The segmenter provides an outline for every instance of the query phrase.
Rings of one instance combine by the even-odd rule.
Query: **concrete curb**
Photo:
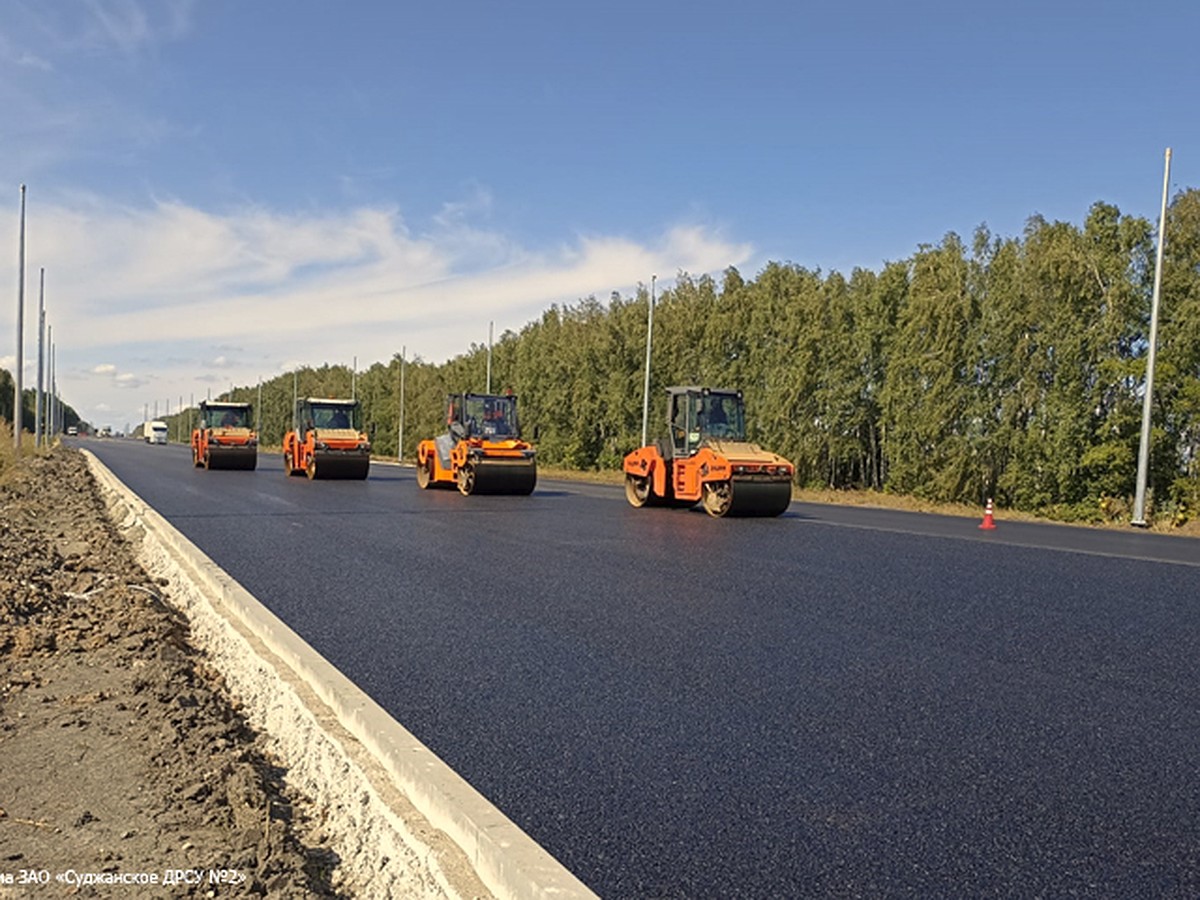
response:
[[[498,898],[554,898],[560,900],[595,898],[595,894],[385,711],[127,487],[90,452],[83,452],[102,490],[118,501],[150,540],[159,543],[191,576],[217,613],[253,636],[268,652],[261,661],[276,670],[281,663],[291,671],[277,673],[283,681],[298,679],[329,709],[307,710],[318,724],[332,717],[356,741],[389,777],[393,787],[435,828],[441,830],[462,850],[479,881]],[[438,873],[434,878],[445,888],[445,879]],[[337,734],[321,736],[337,742]]]

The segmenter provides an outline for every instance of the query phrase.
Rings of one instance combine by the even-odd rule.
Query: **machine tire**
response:
[[[732,482],[727,480],[718,482],[706,482],[703,486],[702,504],[705,510],[711,517],[723,517],[728,514],[733,504],[733,489]]]
[[[192,455],[193,465],[196,469],[202,467],[202,462],[199,457],[196,447],[192,446]]]
[[[211,469],[211,456],[207,451],[204,455],[202,462],[203,467],[206,471]]]
[[[305,472],[309,480],[315,480],[318,476],[316,459],[314,454],[314,456],[310,458],[306,467]]]
[[[433,462],[432,458],[427,458],[424,463],[418,463],[416,470],[416,481],[419,488],[423,490],[429,489],[433,482]]]
[[[293,470],[293,462],[291,453],[285,451],[284,456],[284,473],[286,477],[292,477],[294,473]]]
[[[473,466],[468,464],[460,468],[457,474],[457,483],[459,491],[465,496],[469,496],[473,493],[475,486],[475,474]]]
[[[625,491],[628,502],[635,508],[640,508],[647,505],[653,497],[650,476],[637,476],[627,473],[625,481]]]

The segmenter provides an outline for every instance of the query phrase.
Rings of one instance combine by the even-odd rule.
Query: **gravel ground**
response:
[[[264,738],[249,727],[219,678],[189,642],[187,621],[166,604],[172,585],[147,575],[108,519],[86,463],[79,453],[61,449],[8,471],[0,491],[0,828],[0,897],[111,896],[136,897],[349,897],[337,884],[338,857],[302,799],[287,787],[287,772],[269,755]]]

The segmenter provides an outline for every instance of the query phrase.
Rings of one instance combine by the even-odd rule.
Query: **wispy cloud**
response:
[[[151,379],[140,377],[132,373],[120,373],[114,378],[114,382],[117,387],[123,389],[130,389],[139,388],[150,383]]]
[[[47,17],[43,19],[43,26],[66,46],[78,48],[115,49],[127,55],[184,37],[190,31],[194,0],[157,0],[153,3],[142,0],[85,0],[86,16]]]
[[[149,383],[151,379],[128,372],[123,372],[113,363],[100,363],[93,366],[90,370],[90,375],[99,377],[95,379],[90,379],[92,384],[98,383],[119,389],[132,389],[139,388]]]
[[[362,209],[306,219],[254,209],[219,215],[170,202],[143,209],[56,207],[40,211],[41,253],[68,264],[62,272],[51,270],[59,310],[72,320],[88,320],[88,330],[74,338],[85,346],[100,347],[118,342],[204,340],[223,342],[244,336],[320,335],[349,327],[410,326],[415,321],[449,315],[479,316],[625,289],[659,270],[664,277],[679,270],[703,272],[742,262],[751,255],[749,246],[730,243],[698,227],[673,228],[653,246],[611,236],[584,236],[551,252],[529,252],[502,235],[466,226],[435,238],[410,236],[395,210]],[[228,353],[208,364],[229,366]]]
[[[656,272],[665,288],[676,272],[707,273],[751,260],[754,249],[701,225],[679,225],[644,243],[620,235],[582,234],[551,248],[530,248],[486,226],[488,198],[483,190],[468,203],[449,205],[425,233],[414,235],[396,208],[364,207],[305,215],[255,206],[221,211],[200,209],[170,198],[139,207],[119,204],[79,193],[39,203],[30,245],[47,264],[47,311],[60,352],[78,378],[64,367],[60,385],[73,392],[83,414],[111,401],[112,391],[130,394],[152,390],[165,397],[188,396],[197,385],[247,384],[299,365],[385,361],[405,345],[410,355],[437,361],[465,351],[494,321],[500,330],[520,328],[549,305],[634,290]],[[16,245],[15,224],[0,220],[0,242]],[[0,259],[0,279],[16,280],[15,265]]]
[[[67,162],[92,160],[107,163],[129,161],[146,148],[194,134],[195,126],[176,122],[145,104],[137,93],[120,92],[129,79],[111,78],[112,71],[140,67],[145,60],[156,61],[162,48],[188,37],[193,32],[193,0],[89,0],[67,4],[45,3],[38,0],[6,0],[0,20],[0,104],[6,115],[6,139],[0,143],[0,167],[27,180]],[[154,83],[149,75],[141,83]]]
[[[37,54],[28,48],[15,45],[12,39],[4,33],[0,33],[0,66],[10,66],[18,70],[33,71],[44,73],[53,72],[53,65],[48,59]]]

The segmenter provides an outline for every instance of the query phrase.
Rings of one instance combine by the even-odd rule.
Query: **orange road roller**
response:
[[[256,468],[258,443],[258,435],[253,429],[253,412],[250,404],[224,401],[206,401],[199,403],[199,424],[191,433],[192,465],[206,469],[231,469],[252,470]]]
[[[517,412],[517,397],[512,394],[501,395],[462,393],[448,397],[447,432],[435,438],[420,441],[417,453],[417,485],[423,489],[439,486],[456,486],[462,494],[496,494],[527,495],[533,492],[537,477],[536,450],[521,437]]]
[[[361,426],[361,409],[357,400],[308,398],[296,401],[293,429],[285,435],[283,445],[285,474],[289,476],[304,474],[310,479],[366,479],[369,471],[371,445]]]
[[[744,404],[741,391],[692,386],[678,386],[667,388],[669,437],[629,453],[624,460],[626,498],[635,507],[654,505],[692,507],[699,501],[711,516],[779,516],[789,506],[794,468],[789,461],[746,440]]]

